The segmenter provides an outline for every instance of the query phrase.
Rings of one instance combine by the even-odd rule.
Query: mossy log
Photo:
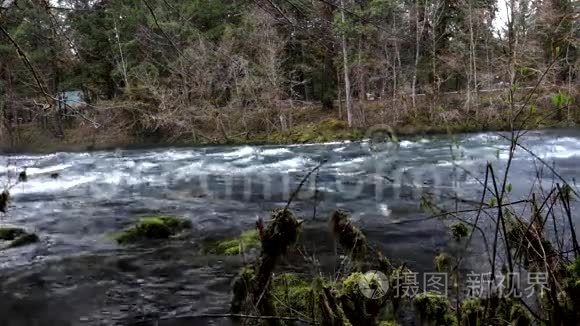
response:
[[[347,326],[351,325],[374,326],[381,324],[380,318],[392,299],[392,293],[379,282],[391,280],[383,280],[376,276],[355,272],[338,281],[332,281],[321,278],[308,282],[293,274],[283,274],[276,276],[273,273],[277,262],[297,240],[301,222],[297,220],[289,210],[281,209],[273,212],[271,221],[261,234],[261,253],[255,264],[250,268],[244,268],[234,283],[231,307],[232,313],[256,313],[256,309],[263,316],[292,315],[298,311],[325,326]],[[351,256],[362,261],[370,249],[363,233],[351,223],[346,212],[339,210],[331,216],[331,227],[338,241]],[[389,276],[395,270],[389,261],[378,252],[373,261],[380,270]],[[374,289],[388,292],[370,297],[365,296],[361,289],[363,279]],[[270,325],[279,325],[283,323],[278,320],[265,320],[261,322]]]
[[[322,326],[350,326],[352,325],[346,316],[342,308],[337,301],[335,295],[330,287],[324,286],[319,296],[319,306],[322,316]]]
[[[362,232],[355,226],[352,223],[347,212],[340,209],[335,211],[331,217],[330,222],[331,229],[338,242],[350,257],[355,261],[363,261],[366,257],[368,244],[366,238]]]
[[[271,220],[262,234],[261,240],[262,248],[260,256],[252,269],[252,273],[246,270],[234,283],[234,295],[232,301],[231,309],[233,313],[238,313],[246,310],[251,312],[252,307],[256,307],[261,315],[268,316],[276,316],[276,308],[272,301],[271,291],[271,279],[276,265],[279,259],[282,255],[286,254],[290,247],[296,243],[302,221],[298,220],[290,210],[286,209],[278,209],[273,212]],[[278,320],[263,320],[268,325],[279,325],[282,323]]]
[[[378,325],[380,315],[385,309],[389,301],[393,301],[393,307],[397,306],[393,300],[392,291],[387,293],[383,293],[372,299],[365,296],[361,293],[360,285],[364,278],[365,283],[379,291],[384,290],[378,282],[390,280],[376,280],[377,274],[371,274],[369,275],[355,272],[346,277],[339,285],[340,290],[337,294],[337,299],[345,315],[350,322],[355,325]],[[374,261],[379,270],[386,275],[391,275],[395,269],[389,260],[380,252],[376,252],[376,255],[368,255],[371,251],[366,238],[360,229],[353,225],[347,212],[339,209],[334,212],[330,219],[330,226],[332,232],[341,246],[351,258],[354,261],[360,263]],[[388,283],[384,286],[390,287]]]

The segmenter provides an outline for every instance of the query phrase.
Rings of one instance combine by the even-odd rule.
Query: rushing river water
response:
[[[394,259],[404,260],[417,269],[429,270],[435,253],[448,247],[449,240],[444,224],[436,219],[419,221],[428,215],[419,208],[421,195],[430,192],[437,204],[448,205],[450,195],[478,201],[486,162],[491,162],[499,174],[505,169],[509,142],[496,133],[459,135],[454,140],[444,137],[400,141],[397,146],[365,142],[272,146],[185,148],[0,156],[0,182],[13,181],[19,171],[26,169],[28,181],[11,187],[12,202],[1,223],[22,227],[37,233],[42,240],[37,244],[1,251],[0,270],[0,325],[92,325],[125,324],[131,320],[194,313],[220,313],[228,309],[230,284],[242,263],[240,257],[213,257],[199,254],[204,241],[231,235],[252,227],[258,216],[267,219],[269,210],[284,205],[305,174],[324,161],[318,173],[313,174],[291,206],[306,221],[304,237],[325,268],[331,271],[336,261],[332,241],[326,230],[328,216],[335,208],[344,208],[352,213],[353,220],[379,248]],[[521,142],[551,166],[571,185],[580,174],[580,132],[575,129],[529,132]],[[182,216],[193,221],[193,236],[162,243],[120,247],[109,237],[144,216],[158,213]],[[555,178],[547,168],[539,175],[540,163],[520,148],[516,154],[510,176],[513,200],[526,197],[537,176],[549,187]],[[189,320],[182,323],[205,325],[209,320]],[[223,324],[225,320],[214,320],[213,324]],[[164,325],[180,325],[177,321]]]

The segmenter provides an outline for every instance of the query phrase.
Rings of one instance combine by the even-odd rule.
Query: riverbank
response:
[[[367,102],[363,111],[359,108],[355,126],[349,128],[345,119],[339,111],[326,110],[319,107],[298,107],[272,110],[266,109],[222,110],[219,114],[209,115],[187,127],[188,132],[178,131],[161,128],[149,129],[128,128],[126,124],[114,124],[104,123],[96,127],[83,121],[69,121],[65,126],[63,137],[55,137],[51,131],[42,129],[34,125],[20,125],[12,129],[11,136],[0,139],[0,153],[17,152],[34,152],[43,153],[61,151],[69,152],[122,149],[137,149],[163,147],[181,147],[223,145],[276,145],[331,142],[336,141],[354,141],[369,137],[377,129],[389,129],[398,137],[410,138],[437,135],[511,130],[509,109],[504,105],[482,106],[474,110],[459,109],[423,109],[419,112],[393,110],[392,106],[377,102]],[[524,129],[539,129],[564,128],[575,126],[580,120],[579,110],[572,110],[573,114],[565,118],[545,99],[540,107],[533,106],[519,114],[514,127]]]

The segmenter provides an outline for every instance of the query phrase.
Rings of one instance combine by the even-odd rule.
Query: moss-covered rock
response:
[[[38,236],[36,234],[32,233],[27,233],[19,236],[10,243],[8,247],[11,248],[19,247],[38,242],[39,240]]]
[[[24,229],[18,228],[6,227],[8,228],[0,228],[0,240],[11,241],[27,233]]]
[[[118,243],[128,243],[150,239],[166,239],[186,229],[191,228],[191,222],[183,219],[170,216],[153,216],[141,218],[136,225],[124,231],[115,237]]]
[[[260,247],[260,241],[259,236],[256,230],[249,230],[241,233],[239,237],[216,242],[205,251],[210,254],[221,255],[237,255],[248,250],[258,248]]]
[[[421,293],[416,296],[413,301],[415,308],[421,319],[432,323],[437,326],[445,326],[456,325],[457,321],[451,310],[448,299],[440,295],[429,292]]]
[[[37,235],[33,233],[27,233],[24,229],[12,227],[6,227],[4,228],[0,228],[0,240],[5,241],[11,241],[7,246],[7,248],[19,247],[40,241]]]

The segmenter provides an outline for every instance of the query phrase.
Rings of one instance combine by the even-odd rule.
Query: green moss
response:
[[[564,288],[565,292],[561,293],[562,300],[560,300],[569,312],[573,312],[577,313],[580,309],[580,260],[577,259],[575,262],[566,266],[567,277],[563,280]]]
[[[454,239],[459,242],[462,239],[468,236],[469,234],[469,230],[467,226],[463,223],[459,222],[454,224],[450,226],[451,233]]]
[[[240,313],[245,303],[248,298],[250,287],[255,276],[255,272],[253,268],[247,267],[243,267],[240,272],[233,284],[233,294],[230,309],[232,313]]]
[[[320,124],[321,129],[326,130],[339,130],[347,128],[347,124],[345,121],[336,119],[334,118],[328,118],[321,121]]]
[[[532,325],[532,317],[526,309],[521,305],[512,300],[505,298],[499,298],[498,301],[497,308],[494,315],[494,319],[504,321],[509,321],[510,325],[521,326],[527,326]]]
[[[153,216],[141,218],[136,225],[124,231],[115,237],[118,243],[129,243],[149,239],[166,239],[186,229],[191,228],[191,222],[186,220],[170,216]]]
[[[399,326],[399,324],[395,321],[381,321],[378,326]]]
[[[580,278],[580,259],[578,259],[573,263],[568,265],[567,268],[568,273],[569,273],[575,277],[578,278]]]
[[[19,247],[38,242],[39,240],[38,236],[32,233],[28,234],[28,233],[18,237],[9,244],[9,248]]]
[[[342,291],[341,291],[343,295],[356,295],[360,294],[360,289],[359,284],[365,279],[365,275],[359,272],[354,272],[356,273],[352,273],[347,277],[343,280],[342,285]],[[372,281],[370,278],[368,281]]]
[[[435,257],[434,262],[435,268],[437,272],[443,272],[451,263],[451,258],[448,254],[444,253],[440,253]]]
[[[275,131],[267,137],[267,142],[277,144],[300,143],[312,143],[327,142],[339,140],[355,140],[362,139],[364,135],[364,130],[355,128],[348,128],[344,121],[333,118],[328,118],[316,123],[309,123],[296,126],[285,132]]]
[[[246,287],[249,293],[246,297],[250,300],[248,307],[250,309],[243,309],[245,305],[238,305],[238,307],[244,311],[254,310],[256,307],[260,314],[268,316],[273,316],[277,315],[274,297],[270,292],[271,288],[272,278],[276,264],[283,255],[287,253],[290,248],[294,246],[298,238],[302,222],[296,218],[290,210],[286,209],[275,209],[272,213],[270,220],[265,228],[260,225],[260,238],[262,245],[262,249],[254,267],[255,274]],[[242,301],[235,293],[235,299],[232,305],[232,310],[235,308],[233,304]]]
[[[383,297],[384,293],[379,292],[383,290],[380,283],[381,281],[377,274],[373,273],[366,273],[364,274],[357,272],[351,273],[348,277],[343,280],[341,290],[341,295],[346,296],[352,299],[355,298],[366,300],[361,291],[361,284],[366,284],[372,290],[378,292],[372,296],[378,298]]]
[[[27,233],[24,229],[18,228],[13,228],[9,227],[7,228],[0,228],[0,240],[11,241],[8,247],[10,248],[14,247],[18,247],[37,242],[39,241],[38,235],[31,233]]]
[[[314,298],[314,293],[312,285],[312,282],[308,282],[293,273],[284,273],[273,278],[271,294],[274,296],[274,304],[276,307],[277,311],[287,311],[290,313],[294,311],[304,312],[313,310]]]
[[[337,285],[337,297],[345,314],[353,325],[359,325],[364,324],[375,325],[379,323],[379,319],[391,319],[389,318],[379,318],[385,311],[385,303],[389,302],[389,298],[383,287],[380,276],[375,273],[367,273],[363,274],[358,272],[352,273]]]
[[[241,233],[239,237],[216,242],[205,251],[210,254],[221,255],[237,255],[241,253],[243,248],[244,252],[250,249],[259,248],[261,243],[259,236],[256,230],[249,230]]]
[[[509,320],[510,320],[512,325],[519,325],[517,326],[524,325],[532,325],[532,318],[529,313],[522,305],[518,304],[513,304],[511,307],[510,311]]]
[[[485,308],[482,303],[480,299],[468,299],[461,302],[462,321],[461,325],[477,325],[478,321],[482,320],[485,310]]]
[[[420,316],[424,319],[432,322],[436,325],[447,326],[452,325],[456,325],[457,323],[456,319],[451,310],[449,302],[445,297],[433,293],[428,292],[424,293],[421,293],[416,296],[413,301],[415,307]]]
[[[0,228],[0,240],[11,241],[22,235],[26,234],[26,233],[23,229],[19,228]]]

